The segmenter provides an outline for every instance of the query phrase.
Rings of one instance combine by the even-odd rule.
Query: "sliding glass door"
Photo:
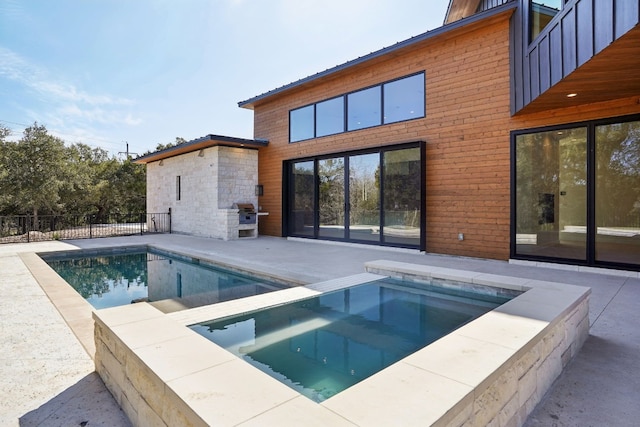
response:
[[[376,242],[380,240],[380,153],[372,153],[349,156],[349,178],[348,182],[349,204],[349,239]]]
[[[595,127],[595,223],[596,227],[595,240],[595,257],[597,261],[640,264],[640,120],[631,122],[608,124]]]
[[[345,162],[343,157],[318,160],[319,202],[318,208],[319,212],[319,224],[318,237],[342,239],[345,237],[345,196],[344,192],[345,178]]]
[[[291,169],[290,191],[291,197],[290,214],[290,233],[301,236],[314,236],[314,218],[315,194],[315,166],[313,161],[305,161],[292,164]]]
[[[288,205],[285,221],[289,235],[324,239],[418,248],[422,246],[424,181],[422,150],[416,143],[399,147],[391,147],[361,152],[295,161],[288,163],[288,181],[286,189]]]
[[[516,250],[521,254],[582,260],[586,260],[587,254],[587,206],[586,202],[587,190],[587,131],[584,127],[520,135],[516,137]]]
[[[421,172],[420,151],[419,147],[405,150],[398,150],[385,153],[384,158],[383,190],[384,198],[384,217],[383,238],[385,243],[401,245],[419,245],[421,226],[421,197],[420,188]]]
[[[640,119],[591,122],[571,127],[558,127],[537,131],[518,132],[513,134],[512,233],[512,257],[530,259],[563,260],[580,264],[611,266],[635,269],[640,268]]]

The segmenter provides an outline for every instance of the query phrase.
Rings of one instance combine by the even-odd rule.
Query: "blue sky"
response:
[[[237,107],[238,102],[406,39],[442,25],[449,0],[240,0],[1,0],[0,5],[0,123],[12,129],[14,139],[19,139],[25,127],[36,121],[47,126],[50,132],[70,143],[81,142],[108,150],[113,154],[123,151],[128,141],[130,151],[139,154],[180,137],[190,140],[210,133],[247,138],[253,137],[253,112]]]

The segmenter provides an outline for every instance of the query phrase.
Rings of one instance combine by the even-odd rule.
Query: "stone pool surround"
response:
[[[577,353],[588,336],[588,309],[590,289],[566,284],[388,261],[366,263],[367,273],[164,315],[147,303],[95,311],[96,370],[134,425],[313,425],[352,426],[356,425],[521,426],[565,366]],[[470,286],[495,287],[526,292],[426,347],[322,403],[315,403],[201,336],[186,326],[293,301],[376,279],[381,276],[423,280],[431,278],[468,282]]]

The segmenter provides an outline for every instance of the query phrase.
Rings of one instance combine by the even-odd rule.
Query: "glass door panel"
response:
[[[595,259],[600,261],[635,264],[640,263],[640,121],[598,126],[595,129],[596,163],[595,207],[596,232],[595,237]]]
[[[420,246],[421,196],[421,178],[420,149],[415,147],[408,149],[388,151],[383,152],[383,188],[384,212],[383,241],[390,244],[411,245]]]
[[[289,225],[291,234],[303,236],[314,236],[314,202],[315,198],[314,165],[314,161],[297,162],[292,165],[292,178],[291,176],[292,199],[290,204],[291,208]]]
[[[586,171],[587,149],[587,128],[575,128],[521,135],[516,136],[516,250],[518,254],[582,260],[586,260],[587,228],[587,178]]]
[[[319,224],[318,237],[327,238],[345,239],[345,172],[344,157],[324,159],[318,160],[319,200]]]
[[[349,238],[355,240],[380,241],[380,190],[379,186],[380,166],[380,153],[349,156]]]

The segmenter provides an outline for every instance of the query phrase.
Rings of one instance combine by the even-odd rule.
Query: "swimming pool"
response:
[[[282,305],[190,326],[195,331],[312,400],[320,403],[398,361],[509,300],[516,294],[506,296],[487,295],[459,288],[430,285],[387,278]]]
[[[42,259],[52,268],[96,309],[106,308],[129,304],[146,300],[165,313],[283,289],[288,286],[279,283],[228,270],[190,257],[184,257],[166,252],[143,248],[134,249],[117,252],[112,251],[83,253],[79,252],[56,254],[41,254]]]

